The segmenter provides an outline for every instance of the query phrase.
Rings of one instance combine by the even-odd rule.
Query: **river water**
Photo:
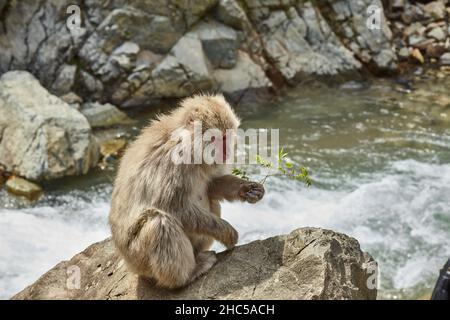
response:
[[[266,184],[267,194],[259,204],[225,203],[223,207],[224,218],[231,222],[240,233],[240,243],[288,232],[302,226],[322,227],[345,233],[358,239],[363,250],[367,251],[380,263],[379,297],[395,299],[418,298],[431,292],[439,269],[450,255],[450,79],[417,84],[414,92],[407,94],[399,91],[397,85],[387,80],[378,80],[369,84],[350,83],[334,88],[317,85],[288,90],[275,100],[260,105],[245,103],[236,108],[244,128],[280,128],[280,142],[290,151],[289,156],[295,163],[307,166],[314,181],[312,187],[307,189],[302,183],[276,177],[269,178]],[[8,298],[34,281],[43,273],[60,261],[69,258],[93,242],[101,240],[109,235],[107,219],[114,170],[95,170],[85,177],[67,178],[46,185],[46,194],[37,203],[31,204],[0,191],[0,298]],[[141,124],[154,115],[154,111],[132,114]],[[133,134],[137,131],[137,127],[126,129]],[[259,174],[250,168],[250,174]],[[215,249],[224,249],[216,244]]]

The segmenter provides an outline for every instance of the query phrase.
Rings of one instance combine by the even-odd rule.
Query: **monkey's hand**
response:
[[[225,223],[225,228],[218,239],[217,240],[223,244],[228,249],[232,249],[236,244],[238,240],[238,232],[229,223],[223,220]]]
[[[263,185],[259,183],[255,182],[245,182],[241,184],[238,194],[241,199],[241,200],[246,201],[250,203],[255,203],[262,199],[265,193],[265,190]]]

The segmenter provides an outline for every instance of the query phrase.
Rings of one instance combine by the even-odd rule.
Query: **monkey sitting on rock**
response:
[[[129,146],[123,155],[115,182],[109,219],[114,243],[130,270],[143,277],[154,280],[157,286],[171,289],[185,286],[210,269],[217,260],[214,251],[207,251],[215,239],[230,249],[234,247],[238,240],[238,233],[228,222],[221,218],[219,200],[239,200],[254,203],[260,200],[264,194],[264,188],[261,184],[244,180],[232,175],[224,173],[226,167],[219,163],[205,164],[207,163],[178,164],[173,161],[174,150],[180,150],[180,140],[174,139],[174,133],[181,129],[193,136],[195,122],[202,123],[202,132],[208,129],[214,128],[222,133],[223,152],[220,156],[225,160],[229,156],[226,148],[229,144],[227,130],[236,133],[240,122],[222,95],[198,95],[182,101],[177,109],[152,121]]]

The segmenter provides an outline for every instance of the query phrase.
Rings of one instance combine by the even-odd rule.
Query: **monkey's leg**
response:
[[[200,253],[206,251],[210,248],[214,241],[214,238],[213,238],[209,236],[197,234],[188,234],[188,236],[190,240],[194,250],[194,255],[197,255],[196,256]]]
[[[130,231],[132,239],[129,245],[129,263],[134,271],[141,275],[155,279],[157,286],[168,288],[178,288],[186,285],[202,274],[209,270],[216,261],[214,252],[206,252],[195,257],[192,245],[185,233],[179,220],[173,216],[157,209],[152,208],[143,213]]]
[[[204,274],[211,269],[211,268],[217,261],[216,255],[214,251],[204,251],[199,253],[196,257],[196,263],[197,261],[196,267],[193,274],[192,280],[194,280],[200,276]]]
[[[171,215],[154,208],[145,211],[139,218],[130,230],[130,240],[127,253],[128,259],[128,263],[133,271],[143,276],[155,279],[158,286],[169,288],[176,288],[181,287],[187,284],[191,281],[196,269],[196,263],[192,245],[188,238],[185,234],[178,219]]]
[[[214,238],[213,238],[209,236],[196,234],[188,234],[188,236],[194,249],[194,254],[196,255],[201,252],[206,251],[210,248],[214,241]],[[216,217],[220,218],[221,214],[221,210],[219,201],[211,199],[210,200],[210,209],[211,213],[215,215]]]

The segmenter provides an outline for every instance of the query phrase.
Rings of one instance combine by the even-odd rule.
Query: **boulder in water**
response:
[[[68,175],[84,174],[98,162],[98,146],[93,136],[88,122],[82,114],[57,97],[49,93],[32,74],[24,71],[12,71],[2,75],[0,82],[0,163],[4,165],[7,171],[34,181],[57,178]]]
[[[30,200],[35,200],[42,194],[42,190],[40,186],[32,182],[31,182],[19,177],[13,176],[7,180],[5,185],[7,191],[11,193],[16,195],[25,197]]]

